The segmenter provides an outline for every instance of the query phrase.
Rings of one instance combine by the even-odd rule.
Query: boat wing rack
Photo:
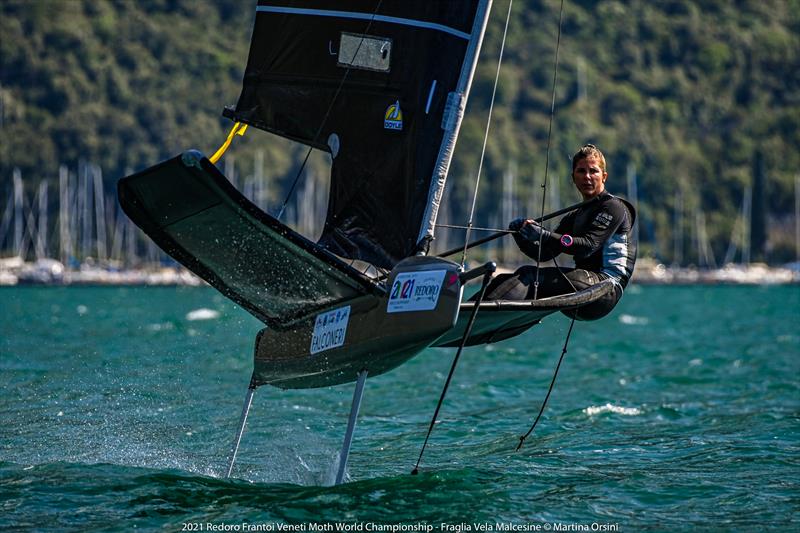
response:
[[[559,311],[569,311],[593,302],[614,290],[614,280],[607,279],[586,289],[574,293],[535,300],[514,301],[496,300],[481,302],[476,320],[466,344],[468,346],[500,341],[517,335],[541,321],[546,316]],[[460,304],[459,317],[456,326],[433,344],[438,347],[457,347],[464,333],[468,319],[475,305],[474,301],[465,301]]]
[[[126,214],[172,257],[269,326],[279,330],[299,319],[313,314],[338,302],[345,302],[364,295],[382,293],[383,289],[346,263],[260,209],[241,194],[210,161],[197,151],[191,150],[119,181],[118,188],[120,202]]]

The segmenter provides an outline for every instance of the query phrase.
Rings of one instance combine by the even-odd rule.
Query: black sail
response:
[[[363,260],[386,269],[421,249],[432,230],[487,16],[489,0],[449,1],[413,0],[357,1],[353,0],[259,1],[242,92],[235,109],[225,111],[230,118],[329,152],[333,160],[327,217],[320,244],[338,256]]]

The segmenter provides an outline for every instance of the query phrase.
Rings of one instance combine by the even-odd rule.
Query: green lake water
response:
[[[549,385],[570,322],[559,314],[513,340],[465,350],[417,477],[410,475],[455,351],[432,348],[389,374],[368,379],[344,486],[331,486],[352,396],[352,385],[289,392],[263,386],[257,390],[232,480],[222,479],[252,367],[253,339],[261,323],[209,288],[0,288],[0,530],[123,531],[253,530],[278,531],[292,524],[300,531],[347,526],[350,531],[511,531],[685,531],[800,530],[800,287],[631,287],[612,315],[596,323],[577,323],[546,412],[522,451],[514,451],[519,437],[530,426]]]

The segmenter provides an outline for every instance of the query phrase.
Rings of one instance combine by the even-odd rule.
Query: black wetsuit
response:
[[[536,297],[540,298],[569,293],[587,288],[605,279],[614,279],[614,291],[574,313],[575,317],[582,320],[595,320],[608,314],[620,299],[633,271],[637,245],[633,237],[634,208],[628,203],[604,191],[596,202],[567,214],[552,232],[545,231],[542,235],[543,244],[540,258],[538,241],[532,241],[517,233],[512,234],[522,252],[534,259],[545,261],[550,260],[563,253],[574,256],[575,269],[540,268],[538,273],[539,285]],[[494,279],[487,289],[485,299],[506,300],[534,299],[536,272],[536,266],[527,265],[520,268],[513,274],[501,275]]]

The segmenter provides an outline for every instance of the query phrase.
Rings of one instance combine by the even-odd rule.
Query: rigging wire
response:
[[[462,255],[461,264],[463,269],[466,262],[467,246],[469,242],[470,232],[472,228],[480,180],[485,154],[493,110],[504,51],[509,23],[513,4],[513,0],[509,1],[507,16],[505,23],[494,83],[492,93],[480,158],[478,168],[470,213],[465,236],[465,243]]]
[[[555,50],[554,67],[551,104],[549,122],[547,141],[545,170],[544,181],[542,187],[542,192],[541,213],[544,217],[548,177],[552,130],[553,122],[555,111],[555,103],[557,83],[558,64],[558,60],[562,28],[564,0],[561,0],[560,7],[558,29],[556,46]],[[542,247],[542,240],[540,237],[540,243],[538,249],[538,254],[534,284],[534,300],[538,299],[539,278]]]
[[[516,451],[519,451],[523,445],[526,438],[531,435],[539,421],[543,413],[555,384],[556,379],[561,365],[568,348],[568,345],[575,321],[574,315],[571,320],[569,328],[562,351],[557,364],[547,393],[536,417],[530,428],[525,435],[520,436]]]
[[[440,228],[459,229],[469,229],[473,231],[490,231],[498,233],[515,233],[517,230],[510,230],[506,228],[500,229],[501,228],[472,227],[463,225],[441,224],[436,224],[435,226]]]
[[[534,220],[538,223],[545,221],[586,206],[597,201],[599,197],[596,197],[591,199],[563,208],[542,217]],[[472,248],[486,243],[497,238],[504,236],[509,233],[515,233],[511,230],[505,229],[483,238],[467,243],[467,249]],[[442,252],[437,255],[439,257],[447,257],[463,250],[459,245],[458,247]]]
[[[345,71],[333,97],[313,138],[303,161],[293,181],[289,191],[275,219],[280,220],[296,187],[310,156],[313,149],[313,143],[317,142],[318,138],[324,127],[335,103],[351,70],[349,65]],[[361,36],[361,40],[352,57],[354,61],[369,31],[377,13],[379,10],[383,0],[379,0],[365,29]]]
[[[486,269],[483,278],[481,287],[475,300],[473,309],[453,361],[432,418],[416,463],[411,473],[413,475],[417,475],[422,458],[430,437],[435,425],[441,408],[463,350],[470,335],[478,312],[488,286],[496,267],[495,263],[488,263],[484,266],[474,270]]]
[[[545,175],[542,187],[542,200],[541,207],[542,219],[544,215],[548,178],[549,164],[553,120],[555,112],[555,102],[557,83],[558,63],[563,17],[563,0],[561,0],[560,7],[557,40],[555,52],[551,105],[547,141]],[[541,418],[553,389],[562,363],[568,349],[568,345],[575,322],[575,313],[571,318],[570,324],[561,353],[556,366],[546,395],[541,405],[538,413],[530,428],[524,435],[520,436],[516,451],[520,450],[527,438],[531,435]],[[543,242],[540,238],[534,285],[534,300],[538,298],[539,278]],[[569,278],[553,258],[555,264],[558,271],[570,285],[576,293],[577,289]]]

